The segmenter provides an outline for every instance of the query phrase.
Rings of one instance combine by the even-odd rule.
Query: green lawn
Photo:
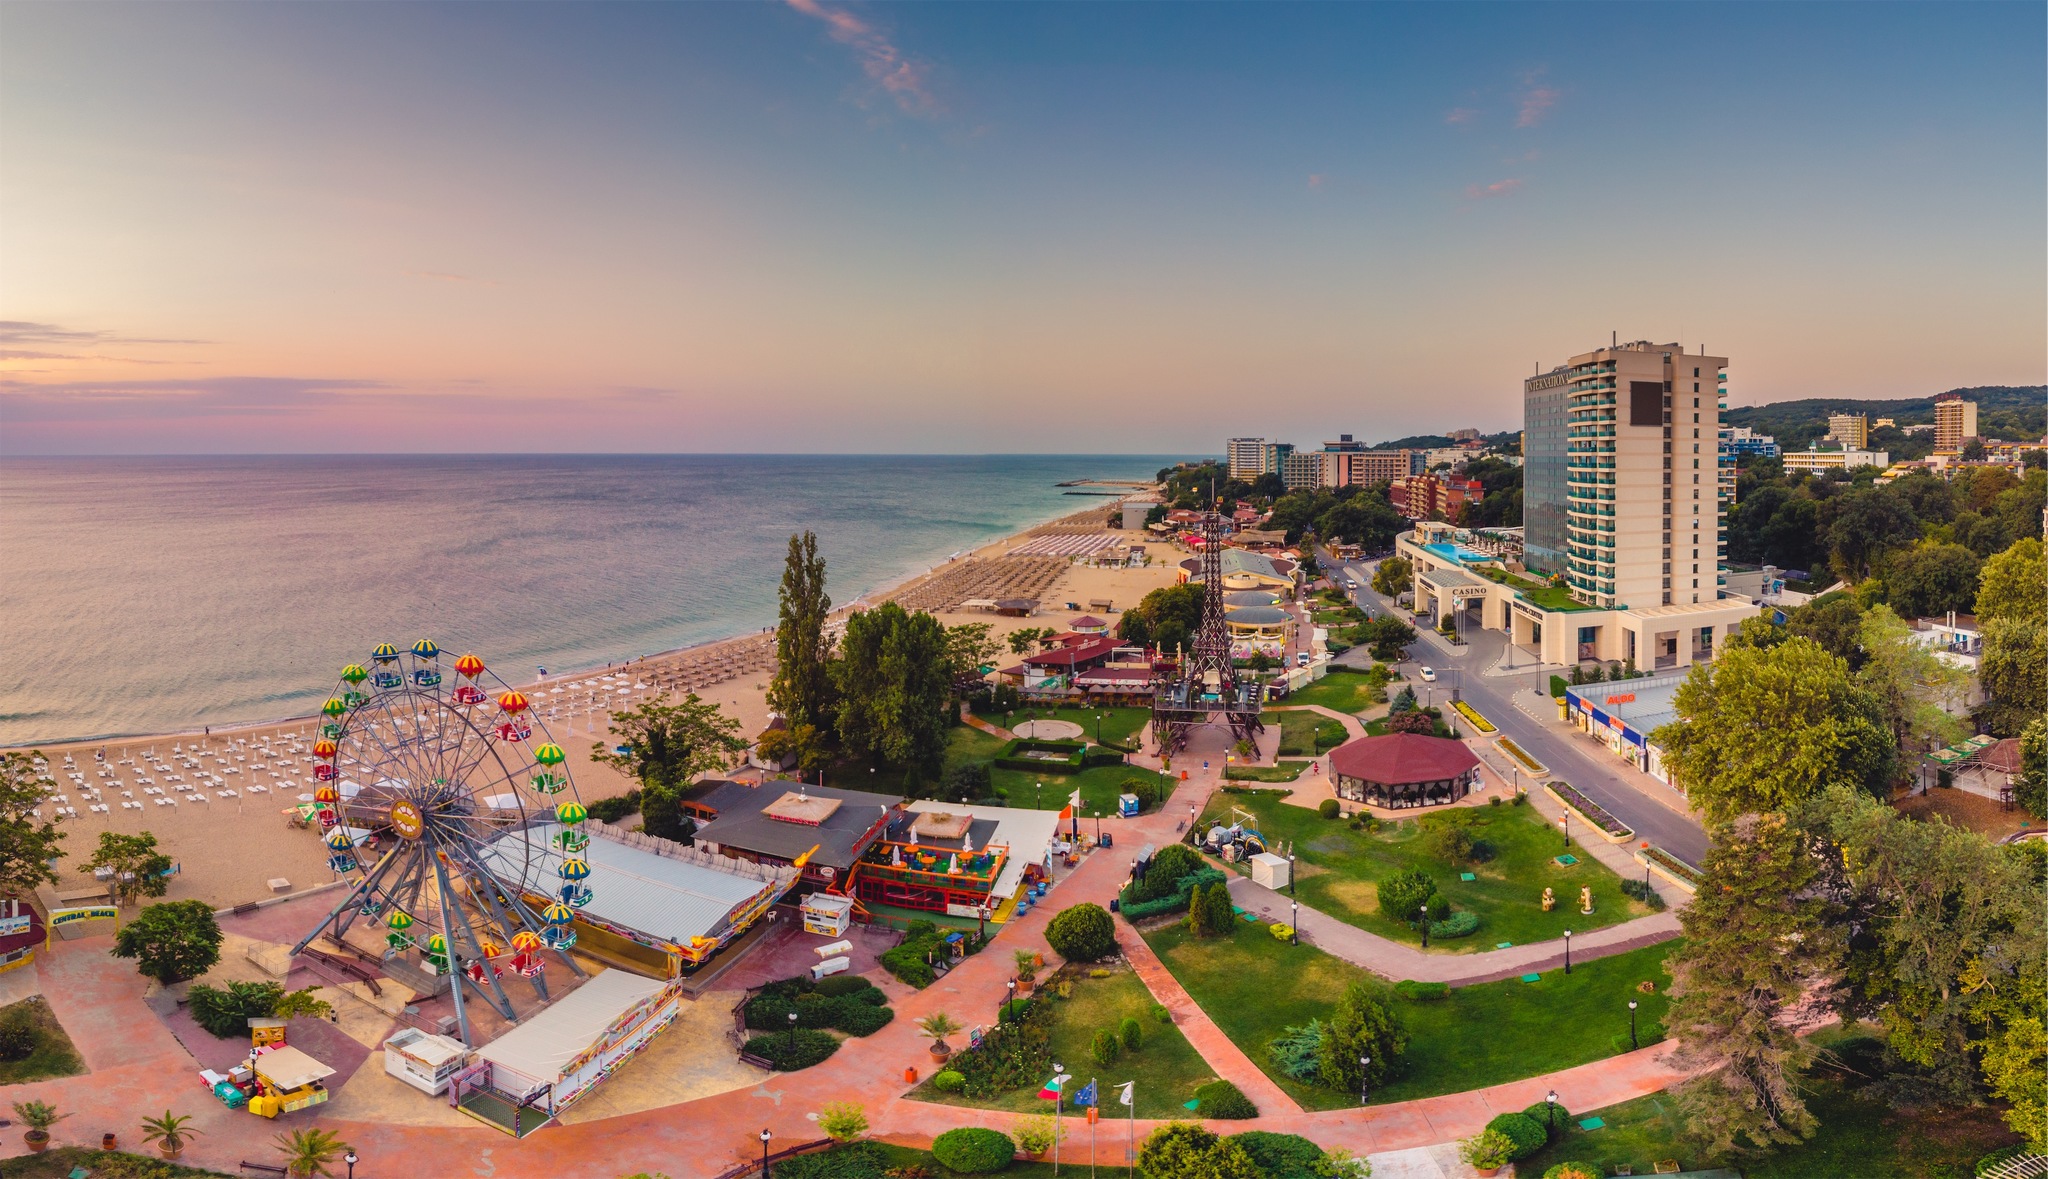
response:
[[[1454,989],[1450,997],[1433,1003],[1395,999],[1396,1011],[1410,1037],[1402,1077],[1372,1094],[1374,1104],[1466,1091],[1601,1059],[1629,1049],[1626,1000],[1637,998],[1640,1042],[1661,1038],[1666,978],[1662,961],[1677,943],[1669,943],[1575,966],[1572,975],[1547,971],[1536,984],[1515,980]],[[1374,979],[1365,971],[1307,945],[1290,946],[1272,937],[1264,925],[1241,923],[1229,939],[1198,939],[1177,924],[1146,933],[1146,940],[1211,1019],[1276,1082],[1308,1110],[1354,1107],[1357,1096],[1295,1081],[1272,1069],[1267,1045],[1287,1028],[1328,1016],[1348,982]],[[1657,983],[1656,994],[1639,993],[1635,986],[1645,980]]]
[[[1082,793],[1084,817],[1098,812],[1104,816],[1115,816],[1119,797],[1126,792],[1126,782],[1135,778],[1156,784],[1161,776],[1154,770],[1120,764],[1095,767],[1072,774],[1035,774],[999,768],[991,771],[995,791],[1014,808],[1059,810],[1066,806],[1072,792],[1078,788]]]
[[[1163,1118],[1187,1115],[1182,1103],[1192,1098],[1195,1087],[1215,1078],[1216,1074],[1174,1025],[1156,1022],[1149,1013],[1156,1000],[1135,973],[1122,967],[1105,978],[1089,978],[1085,971],[1072,978],[1071,998],[1051,1001],[1054,1018],[1051,1040],[1052,1057],[1077,1076],[1075,1091],[1091,1077],[1099,1080],[1098,1092],[1109,1094],[1111,1084],[1136,1080],[1137,1118]],[[1037,1088],[1020,1089],[983,1102],[940,1092],[927,1081],[914,1091],[916,1099],[951,1105],[1029,1113],[1051,1113],[1051,1104],[1037,1097]],[[1139,1018],[1145,1036],[1137,1052],[1127,1052],[1109,1066],[1096,1065],[1089,1051],[1094,1032],[1106,1028],[1114,1031],[1125,1016]]]
[[[0,1021],[23,1017],[14,1013],[24,1013],[35,1035],[35,1047],[29,1055],[18,1061],[0,1061],[0,1086],[80,1074],[87,1071],[74,1046],[47,1003],[37,995],[0,1009]]]
[[[1725,1159],[1708,1157],[1687,1145],[1670,1095],[1664,1092],[1595,1111],[1572,1111],[1573,1119],[1560,1141],[1517,1165],[1527,1174],[1537,1174],[1562,1161],[1590,1162],[1600,1174],[1610,1174],[1616,1164],[1632,1166],[1637,1175],[1648,1175],[1656,1161],[1675,1160],[1690,1170],[1726,1165],[1753,1179],[1968,1179],[1978,1157],[2019,1140],[1993,1107],[1942,1110],[1926,1108],[1901,1113],[1860,1095],[1857,1076],[1840,1068],[1822,1067],[1809,1074],[1802,1095],[1820,1123],[1814,1139],[1764,1155]],[[1851,1068],[1857,1066],[1862,1047],[1833,1030],[1816,1039],[1833,1038]],[[1577,1120],[1596,1114],[1606,1125],[1591,1132],[1578,1128]]]
[[[1376,676],[1350,670],[1331,670],[1323,678],[1297,690],[1286,697],[1284,703],[1288,705],[1317,705],[1348,714],[1356,714],[1386,700],[1385,690],[1375,687]]]
[[[1278,720],[1281,734],[1278,753],[1283,756],[1314,756],[1343,743],[1347,736],[1344,724],[1312,711],[1296,709],[1268,714]]]
[[[1473,910],[1482,920],[1477,932],[1464,938],[1432,941],[1431,952],[1466,953],[1490,950],[1502,941],[1523,944],[1561,937],[1564,930],[1584,931],[1648,914],[1648,908],[1621,893],[1616,873],[1587,856],[1578,836],[1572,841],[1579,863],[1565,867],[1554,860],[1563,852],[1562,834],[1527,807],[1491,806],[1472,809],[1475,838],[1494,848],[1492,860],[1453,867],[1427,857],[1419,843],[1420,826],[1414,819],[1383,825],[1378,833],[1353,830],[1345,820],[1323,820],[1316,811],[1269,796],[1217,795],[1211,800],[1203,822],[1228,822],[1232,805],[1252,811],[1269,845],[1291,843],[1302,864],[1297,885],[1303,903],[1345,922],[1397,941],[1420,943],[1417,931],[1378,912],[1376,882],[1400,871],[1419,868],[1429,873],[1453,908]],[[1579,888],[1592,887],[1596,913],[1588,917],[1577,912]],[[1540,909],[1543,888],[1552,887],[1558,903],[1548,914]],[[1469,882],[1459,880],[1461,869],[1476,876]]]
[[[1311,763],[1306,760],[1280,761],[1273,767],[1230,765],[1226,768],[1225,777],[1229,780],[1236,780],[1281,783],[1296,781]]]
[[[1084,740],[1097,741],[1097,717],[1100,713],[1100,743],[1134,748],[1136,734],[1150,721],[1149,709],[1130,707],[1111,707],[1100,709],[1090,709],[1070,707],[1027,707],[1008,714],[1008,722],[1015,724],[1030,719],[1044,719],[1068,721],[1082,727]],[[1006,723],[1004,714],[984,711],[978,714],[998,725]]]

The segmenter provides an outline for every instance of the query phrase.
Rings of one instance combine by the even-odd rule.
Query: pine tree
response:
[[[795,725],[822,726],[829,706],[830,681],[827,662],[829,654],[822,630],[832,604],[825,588],[825,563],[818,554],[815,534],[809,530],[791,536],[779,593],[779,620],[776,634],[777,667],[768,687],[768,705]]]
[[[1322,1034],[1316,1048],[1318,1078],[1324,1086],[1346,1092],[1358,1092],[1363,1084],[1377,1086],[1393,1075],[1398,1058],[1405,1050],[1408,1041],[1383,990],[1356,980],[1347,986]]]
[[[1815,864],[1802,837],[1781,814],[1746,815],[1716,830],[1703,867],[1706,882],[1680,917],[1687,943],[1673,962],[1672,1004],[1665,1023],[1679,1042],[1678,1064],[1701,1072],[1676,1094],[1688,1129],[1713,1154],[1798,1142],[1811,1136],[1817,1123],[1796,1091],[1796,1076],[1810,1054],[1782,1019],[1838,961],[1840,944],[1825,902],[1814,895]]]

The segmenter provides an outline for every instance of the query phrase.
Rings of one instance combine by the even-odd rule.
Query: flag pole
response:
[[[1061,1125],[1061,1111],[1063,1103],[1065,1076],[1055,1073],[1055,1134],[1053,1148],[1054,1177],[1058,1176],[1060,1163]]]
[[[1088,1122],[1090,1130],[1090,1171],[1091,1179],[1095,1179],[1096,1171],[1096,1123],[1098,1119],[1099,1101],[1099,1092],[1096,1088],[1097,1078],[1091,1076],[1090,1091],[1096,1093],[1095,1104],[1091,1106],[1088,1116]]]

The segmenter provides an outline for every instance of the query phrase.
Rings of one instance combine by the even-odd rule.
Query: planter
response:
[[[31,1153],[39,1153],[47,1149],[51,1137],[46,1130],[29,1130],[24,1135],[24,1141]]]
[[[1024,996],[1031,994],[1033,987],[1033,980],[1020,977],[1016,980],[1017,984],[1017,995]]]
[[[158,1148],[162,1157],[168,1160],[178,1159],[182,1154],[182,1141],[174,1147],[167,1139],[158,1139]]]
[[[1626,842],[1634,839],[1634,832],[1618,819],[1581,794],[1568,783],[1546,782],[1544,786],[1545,792],[1580,820],[1582,824],[1612,843]]]
[[[938,1041],[930,1046],[930,1053],[935,1063],[943,1066],[950,1058],[953,1052],[949,1045]]]
[[[1501,1168],[1500,1166],[1480,1168],[1475,1166],[1475,1173],[1482,1177],[1490,1177],[1498,1175]]]
[[[1645,865],[1652,873],[1689,893],[1696,893],[1699,882],[1698,876],[1688,876],[1682,870],[1669,867],[1658,858],[1652,857],[1638,850],[1633,857],[1637,863]],[[1675,861],[1681,865],[1683,861]]]

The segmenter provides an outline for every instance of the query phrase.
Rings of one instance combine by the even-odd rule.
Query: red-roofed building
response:
[[[1358,738],[1328,753],[1338,798],[1396,810],[1452,803],[1466,796],[1475,781],[1478,759],[1459,740],[1404,733]]]

